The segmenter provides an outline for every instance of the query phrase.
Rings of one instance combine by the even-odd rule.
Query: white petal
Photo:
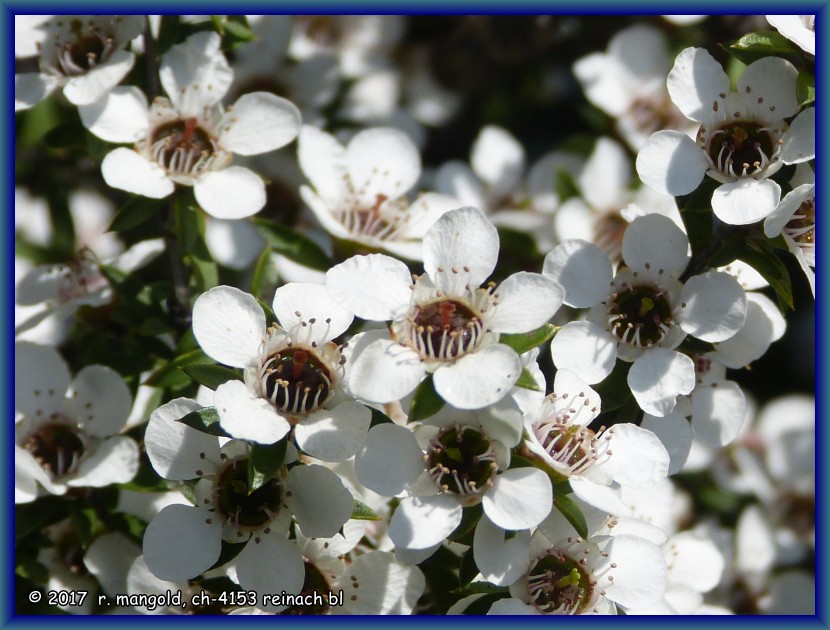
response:
[[[712,198],[712,209],[716,216],[725,223],[736,225],[744,225],[754,223],[763,219],[774,211],[780,200],[781,191],[780,187],[775,181],[768,179],[762,180],[742,179],[735,182],[723,184],[714,191]]]
[[[577,308],[587,308],[597,304],[608,295],[610,282],[612,278],[612,267],[607,255],[597,246],[586,241],[573,239],[559,243],[544,259],[543,274],[549,275],[561,285],[565,292],[564,303]]]
[[[299,447],[311,456],[325,461],[334,462],[344,461],[354,455],[363,443],[371,422],[371,413],[368,408],[357,402],[345,402],[330,410],[321,410],[312,414],[296,425],[294,434]]]
[[[520,333],[529,332],[547,323],[563,302],[563,288],[550,277],[530,272],[519,272],[510,276],[499,285],[495,292],[498,302],[488,324],[494,330],[501,333]]]
[[[484,208],[486,204],[486,198],[482,183],[478,179],[467,164],[459,161],[451,161],[441,165],[435,175],[434,184],[436,190],[457,199],[463,205]]]
[[[16,285],[16,301],[17,305],[29,306],[36,305],[46,301],[58,299],[64,277],[69,270],[66,265],[47,264],[35,266],[27,271]]]
[[[38,492],[37,484],[43,486],[48,493],[60,495],[66,493],[66,486],[59,483],[53,483],[49,474],[39,465],[28,451],[15,444],[14,462],[15,468],[15,503],[31,502],[37,498]]]
[[[528,568],[529,560],[530,532],[526,530],[517,532],[512,538],[505,540],[505,531],[491,524],[488,518],[479,520],[475,530],[473,546],[476,564],[484,579],[498,586],[508,586],[520,578]]]
[[[666,565],[660,548],[652,543],[634,536],[621,535],[612,538],[605,550],[609,555],[605,562],[609,565],[612,563],[617,564],[600,581],[600,585],[606,592],[609,599],[623,606],[634,608],[647,606],[656,602],[663,595],[667,581]],[[609,575],[614,577],[613,582],[606,581]]]
[[[652,214],[636,218],[627,228],[622,242],[622,255],[627,265],[636,271],[651,270],[652,275],[662,269],[668,275],[679,276],[685,268],[690,257],[688,253],[688,239],[684,232],[669,218],[661,215]]]
[[[209,290],[197,298],[193,308],[193,333],[202,349],[212,358],[231,367],[244,367],[252,363],[259,351],[259,346],[265,332],[265,315],[254,297],[238,289],[228,286],[220,286]]]
[[[636,488],[652,487],[667,476],[669,464],[669,455],[659,438],[649,430],[630,423],[620,423],[613,426],[609,431],[610,439],[607,446],[612,453],[602,465],[603,471],[608,472],[617,483]]]
[[[198,32],[187,39],[184,43],[174,46],[162,56],[159,72],[161,84],[173,103],[183,116],[200,116],[203,112],[203,108],[218,102],[228,90],[233,78],[233,72],[220,49],[221,39],[216,32]]]
[[[775,118],[780,119],[788,118],[796,113],[798,109],[798,102],[796,96],[796,83],[798,72],[791,62],[779,57],[769,56],[756,60],[746,67],[736,86],[738,94],[749,94],[752,98],[759,97],[763,98],[763,107],[774,113]]]
[[[492,126],[486,126],[480,132],[473,145],[471,152],[471,165],[475,173],[484,181],[494,198],[500,198],[512,192],[519,182],[524,169],[525,159],[524,148],[510,133],[500,127]]]
[[[747,309],[746,322],[738,333],[726,340],[715,345],[717,360],[730,368],[739,369],[760,358],[767,350],[772,342],[780,338],[786,329],[786,321],[773,302],[762,294],[748,293],[747,298]]]
[[[14,477],[14,486],[15,490],[14,499],[14,504],[28,503],[32,502],[38,497],[38,487],[36,481],[29,473],[28,469],[16,455],[14,463],[15,476]]]
[[[744,325],[746,318],[746,296],[744,290],[733,276],[724,272],[711,271],[690,278],[684,286],[680,297],[681,307],[677,313],[678,322],[684,331],[702,340],[712,342],[722,341],[734,335]]]
[[[393,515],[389,525],[389,535],[395,545],[409,549],[426,549],[443,541],[460,523],[463,509],[454,496],[446,493],[420,497],[412,497],[402,500]]]
[[[773,238],[779,234],[800,208],[803,203],[806,199],[815,195],[815,183],[805,183],[795,188],[783,197],[775,211],[766,217],[764,221],[764,232],[767,237]]]
[[[51,413],[61,410],[71,376],[68,367],[58,352],[54,348],[21,341],[15,343],[14,353],[15,410],[32,417],[48,417]]]
[[[670,459],[668,474],[673,475],[680,471],[687,460],[692,443],[693,433],[690,423],[681,412],[676,409],[664,417],[655,417],[646,413],[640,426],[654,433],[658,437],[665,447]]]
[[[170,195],[175,187],[172,181],[168,179],[163,169],[157,165],[148,161],[132,149],[121,147],[114,150],[105,156],[101,166],[102,174],[105,181],[109,186],[148,197],[160,199]]]
[[[744,393],[737,383],[730,381],[720,381],[709,386],[699,385],[692,394],[692,425],[696,436],[712,447],[720,448],[732,442],[737,436],[744,421],[746,409],[746,401]]]
[[[730,91],[729,80],[721,65],[703,48],[687,48],[678,55],[667,79],[667,87],[672,100],[687,117],[697,122],[703,122],[712,110],[714,101],[722,101]]]
[[[294,543],[280,534],[274,534],[251,538],[236,560],[236,575],[241,587],[261,594],[270,593],[284,593],[299,594],[302,590],[305,577],[305,565],[300,551]],[[262,608],[271,612],[278,612],[287,607],[267,605]]]
[[[631,95],[623,74],[624,70],[620,61],[603,53],[595,52],[582,57],[575,62],[572,68],[574,74],[580,83],[587,99],[592,103],[610,115],[616,117],[624,114],[631,101]]]
[[[334,137],[314,127],[305,125],[300,132],[298,142],[298,161],[303,172],[313,186],[320,198],[329,206],[336,206],[346,197],[347,191],[344,179],[346,175],[346,160],[344,147],[340,145]]]
[[[418,567],[404,565],[396,561],[392,553],[381,551],[372,551],[360,556],[350,564],[346,572],[338,580],[335,586],[341,589],[344,595],[344,612],[355,615],[409,615],[425,589],[425,580],[423,574]],[[335,613],[342,611],[334,609]]]
[[[44,99],[60,85],[59,79],[53,77],[32,72],[34,73],[15,74],[15,111],[31,108]]]
[[[234,104],[231,111],[226,114],[219,123],[219,143],[226,149],[238,155],[254,155],[275,150],[286,145],[297,137],[301,126],[301,115],[296,106],[288,100],[267,92],[253,92],[242,95]]]
[[[418,354],[414,351],[398,344],[389,339],[377,339],[361,350],[355,349],[355,353],[347,365],[349,389],[357,398],[374,403],[385,403],[398,400],[413,391],[426,375],[426,371]]]
[[[194,192],[196,200],[202,209],[209,214],[220,219],[242,219],[257,213],[264,207],[266,200],[264,181],[254,172],[244,167],[238,166],[230,166],[221,170],[207,173],[198,178],[194,186]]]
[[[440,367],[434,374],[434,383],[436,391],[447,402],[458,409],[477,409],[493,404],[506,395],[519,377],[522,369],[521,359],[514,350],[502,344],[493,344],[464,356],[454,363]]]
[[[436,286],[452,294],[459,294],[467,284],[474,288],[480,286],[490,275],[495,267],[498,258],[499,244],[499,237],[496,229],[479,209],[468,207],[464,207],[446,213],[429,229],[423,240],[424,248],[424,268]]]
[[[354,256],[331,268],[326,274],[326,286],[331,297],[363,319],[378,321],[387,321],[392,319],[408,306],[411,298],[411,275],[407,266],[397,259],[381,254]]]
[[[264,249],[265,242],[250,222],[242,220],[226,220],[214,219],[207,221],[205,232],[205,242],[213,259],[220,264],[235,270],[241,271],[250,267]]]
[[[133,562],[142,553],[139,545],[119,532],[109,532],[99,536],[91,543],[86,552],[83,560],[86,567],[98,580],[104,592],[112,598],[118,593],[127,593],[127,574]]]
[[[689,531],[675,534],[670,540],[669,547],[665,552],[668,569],[668,578],[671,583],[677,583],[687,585],[699,593],[705,593],[713,589],[719,582],[725,566],[724,556],[713,541]]]
[[[490,615],[508,615],[512,616],[529,615],[541,615],[542,613],[534,606],[524,603],[520,599],[510,598],[504,598],[496,600],[491,606],[487,614]]]
[[[751,578],[756,578],[760,575],[766,578],[774,566],[776,559],[776,551],[775,536],[772,525],[769,520],[769,516],[764,514],[757,504],[752,504],[741,513],[736,526],[734,558],[735,568]],[[690,542],[699,543],[691,545],[693,549],[706,541],[701,541],[691,538]],[[720,561],[721,570],[723,567],[723,557]]]
[[[287,283],[276,290],[273,302],[273,310],[281,326],[301,340],[307,343],[325,344],[346,331],[353,321],[352,313],[333,300],[324,285],[313,283]]]
[[[214,514],[204,509],[181,505],[171,505],[164,508],[147,527],[143,541],[143,553],[145,562],[154,575],[162,580],[175,581],[186,580],[197,576],[212,566],[219,557],[221,549],[221,520]]]
[[[88,105],[79,106],[78,111],[83,125],[91,132],[103,140],[114,143],[133,143],[138,141],[147,133],[149,126],[149,110],[147,100],[142,90],[134,86],[125,86],[115,88],[99,100]]]
[[[815,158],[815,107],[810,107],[798,114],[789,127],[783,138],[781,160],[786,164],[800,163]]]
[[[661,417],[666,415],[674,409],[677,395],[690,393],[695,385],[694,363],[688,356],[663,348],[651,348],[634,362],[628,374],[627,381],[640,407],[647,413]]]
[[[291,469],[285,479],[286,503],[294,515],[305,536],[312,537],[333,537],[351,516],[354,508],[354,500],[350,492],[344,486],[337,474],[320,465],[300,465]]]
[[[196,471],[204,468],[206,462],[217,462],[219,458],[219,444],[217,438],[192,428],[178,421],[182,417],[201,408],[199,404],[192,400],[184,398],[178,398],[163,405],[152,413],[145,432],[144,441],[147,454],[154,469],[163,479],[178,480],[195,479],[198,475]]]
[[[388,423],[378,425],[370,430],[362,447],[355,457],[355,472],[361,484],[383,496],[391,497],[400,494],[404,489],[413,484],[424,471],[423,454],[412,431],[404,427]]]
[[[69,406],[75,419],[89,435],[100,437],[113,435],[123,428],[132,406],[132,400],[129,389],[125,383],[123,377],[109,367],[98,365],[91,365],[83,368],[75,377],[68,391]]]
[[[779,31],[783,35],[795,43],[808,53],[815,55],[815,31],[806,25],[804,18],[814,18],[814,16],[790,15],[765,15],[767,21]]]
[[[597,210],[606,210],[619,207],[627,201],[629,184],[631,179],[631,170],[630,159],[624,148],[618,143],[606,137],[600,137],[578,178],[579,187],[585,200],[589,206]]]
[[[271,444],[281,439],[291,428],[287,420],[280,415],[268,401],[253,394],[243,382],[236,380],[231,380],[219,386],[215,392],[215,403],[221,426],[229,435],[238,439],[254,441],[263,444]]]
[[[125,436],[115,436],[105,440],[87,457],[82,459],[75,474],[67,481],[67,485],[75,487],[102,487],[116,483],[126,483],[132,480],[138,470],[139,462],[139,447],[132,438]]]
[[[636,170],[641,180],[656,191],[674,196],[688,194],[699,186],[708,168],[708,163],[704,154],[691,138],[681,132],[670,130],[664,130],[652,134],[639,150],[636,160]]]
[[[537,525],[549,514],[553,506],[553,493],[550,478],[542,471],[532,468],[517,468],[503,472],[497,476],[492,487],[485,493],[482,502],[485,514],[494,524],[503,529],[512,530],[528,529]]]
[[[134,65],[136,55],[125,50],[117,50],[102,64],[79,76],[71,78],[64,87],[63,92],[69,102],[78,105],[88,105],[99,99],[108,91],[114,87],[124,78]]]
[[[617,352],[617,339],[605,329],[586,321],[569,322],[559,330],[551,343],[551,350],[553,361],[557,368],[570,370],[575,373],[588,384],[598,383],[606,378],[614,368]]]
[[[585,478],[577,476],[572,476],[569,481],[574,494],[580,499],[592,506],[609,514],[617,516],[628,516],[632,511],[612,487],[595,483]]]
[[[346,162],[348,171],[359,198],[370,207],[377,202],[377,195],[384,195],[391,200],[401,196],[412,187],[420,176],[421,170],[420,152],[404,132],[391,128],[373,128],[358,133],[350,142],[346,149]]]
[[[126,577],[127,585],[125,593],[134,594],[144,593],[161,596],[165,596],[167,591],[184,590],[188,587],[187,581],[183,580],[176,582],[161,580],[154,575],[147,566],[145,559],[142,554],[133,562],[128,571]],[[142,606],[135,606],[136,610],[148,614],[165,614],[165,609],[156,607],[152,609]]]

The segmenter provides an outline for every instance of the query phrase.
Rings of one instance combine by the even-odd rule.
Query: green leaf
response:
[[[66,517],[66,502],[59,496],[46,495],[37,499],[36,501],[15,506],[14,525],[15,539],[20,540],[29,534]]]
[[[465,615],[486,615],[494,603],[499,600],[508,598],[510,596],[509,592],[505,593],[491,593],[485,594],[469,604],[461,613]]]
[[[788,309],[794,309],[794,303],[791,279],[787,267],[779,257],[768,240],[759,238],[748,240],[746,249],[740,254],[740,259],[754,268],[770,285],[776,293],[781,308],[783,314]]]
[[[86,138],[84,127],[77,121],[71,121],[59,125],[53,128],[46,133],[43,140],[46,145],[52,148],[63,149],[83,146],[85,142]]]
[[[257,297],[257,302],[263,310],[266,318],[266,327],[270,326],[277,321],[276,316],[272,309],[270,305]]]
[[[483,508],[480,503],[473,506],[463,508],[462,514],[462,518],[458,526],[449,534],[448,539],[457,542],[464,540],[472,535],[479,521],[483,515]]]
[[[49,579],[49,571],[44,565],[29,557],[25,557],[19,559],[15,567],[15,573],[19,576],[39,584],[46,584]]]
[[[797,98],[800,105],[802,107],[813,104],[815,100],[815,77],[812,72],[803,69],[798,75],[796,85]]]
[[[522,354],[551,340],[561,327],[550,324],[544,324],[543,326],[531,332],[519,334],[503,334],[499,336],[499,343],[502,343],[514,349],[518,354]]]
[[[229,16],[227,21],[224,24],[225,33],[231,36],[237,42],[250,42],[258,40],[256,36],[243,21],[233,18],[238,18],[243,16]]]
[[[251,219],[254,226],[263,238],[270,249],[285,256],[293,261],[317,270],[326,271],[332,266],[332,262],[322,249],[313,241],[307,237],[275,222],[260,217],[256,217]]]
[[[581,537],[588,538],[588,529],[586,519],[577,505],[569,496],[562,494],[554,494],[554,505],[566,519],[574,528]]]
[[[633,396],[627,381],[628,373],[632,364],[618,359],[610,375],[598,384],[593,386],[594,390],[599,394],[601,402],[601,413],[605,413],[619,408],[629,400]]]
[[[219,15],[210,15],[211,19],[216,30],[220,35],[224,35],[225,23],[227,16]]]
[[[232,543],[222,540],[221,547],[221,551],[218,559],[208,571],[223,566],[238,556],[248,543],[249,542]]]
[[[561,165],[556,171],[554,187],[560,204],[573,197],[578,197],[581,195],[579,187],[570,171]]]
[[[272,444],[268,445],[253,443],[247,467],[248,479],[248,494],[250,495],[271,480],[276,478],[285,459],[288,439],[284,438]]]
[[[496,586],[487,582],[472,582],[472,583],[452,591],[453,594],[461,595],[463,597],[475,594],[486,594],[509,593],[508,587],[504,586]]]
[[[739,59],[745,63],[750,63],[761,56],[777,55],[783,53],[796,53],[798,51],[791,41],[775,30],[763,30],[745,34],[735,42],[729,46],[730,52],[737,53],[746,52],[757,53],[757,57],[747,57],[751,61],[747,61],[743,58],[737,55]]]
[[[376,409],[371,408],[371,420],[370,429],[380,424],[395,424],[393,420],[388,416],[384,413]]]
[[[119,208],[109,226],[109,231],[122,232],[142,224],[152,216],[158,214],[161,210],[166,202],[159,200],[136,195]]]
[[[198,257],[194,255],[185,255],[185,259],[190,266],[194,274],[200,292],[204,292],[218,285],[219,281],[218,265],[211,260]]]
[[[382,520],[370,507],[355,499],[354,504],[353,512],[350,519],[363,520],[378,521]]]
[[[535,391],[543,391],[542,389],[536,382],[532,375],[527,368],[523,368],[518,380],[516,381],[515,386],[524,388],[529,389]]]
[[[188,383],[189,379],[178,368],[190,365],[198,364],[207,362],[210,358],[200,349],[196,349],[185,353],[177,357],[156,370],[149,376],[143,384],[153,387],[173,387]]]
[[[473,580],[480,572],[476,564],[474,557],[474,550],[472,546],[462,555],[459,567],[459,580],[462,587],[470,584]]]
[[[241,375],[229,368],[223,366],[212,364],[197,364],[179,368],[198,383],[212,390],[216,390],[218,386],[230,380],[243,380]]]
[[[430,417],[436,413],[444,406],[445,402],[437,393],[434,388],[433,377],[430,373],[421,383],[416,390],[410,406],[409,422],[418,421]]]
[[[221,427],[219,423],[219,417],[215,407],[206,407],[189,413],[178,421],[197,430],[208,434],[220,437],[231,437]]]
[[[263,291],[268,287],[273,287],[278,281],[276,268],[272,263],[272,253],[270,249],[265,248],[258,258],[254,268],[251,285],[251,294],[258,298],[263,298]]]

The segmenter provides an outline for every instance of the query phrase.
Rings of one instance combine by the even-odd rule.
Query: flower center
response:
[[[320,46],[328,48],[333,48],[340,42],[343,36],[343,32],[341,27],[337,20],[332,16],[319,15],[297,17],[298,27],[303,30],[308,38]]]
[[[163,123],[153,130],[150,145],[151,158],[170,174],[195,176],[209,170],[218,158],[221,152],[217,143],[212,136],[199,125],[196,118],[187,118]]]
[[[611,300],[608,306],[608,324],[612,333],[622,341],[640,347],[650,347],[660,342],[669,331],[669,327],[673,322],[671,315],[671,305],[666,292],[653,285],[631,286],[624,282],[621,290],[612,294]]]
[[[550,554],[539,558],[530,570],[527,576],[528,589],[532,605],[545,614],[575,614],[585,611],[591,604],[593,597],[593,584],[588,575],[578,562],[566,556]]]
[[[804,201],[799,209],[786,226],[785,230],[797,243],[815,245],[815,199],[811,198]]]
[[[289,607],[280,614],[284,615],[316,615],[325,614],[329,611],[328,594],[331,590],[331,586],[317,567],[307,560],[304,560],[305,576],[303,586],[299,596],[305,601],[311,601],[311,604],[300,604]],[[321,598],[324,603],[318,603]]]
[[[686,119],[669,98],[667,93],[664,91],[657,95],[641,96],[636,98],[629,108],[628,115],[635,129],[646,137],[659,130],[667,129],[680,130],[686,123]]]
[[[427,468],[431,478],[441,490],[463,496],[483,494],[492,484],[497,468],[495,460],[495,451],[489,438],[473,427],[452,427],[444,430],[431,440],[427,456]]]
[[[72,41],[67,42],[58,48],[58,67],[64,75],[70,77],[82,75],[98,65],[110,55],[114,47],[114,41],[112,37],[106,35],[96,28],[90,27],[89,31],[84,33],[82,20],[74,19],[70,23]]]
[[[62,268],[58,286],[58,300],[63,303],[85,298],[97,292],[107,289],[109,284],[106,278],[102,273],[90,250],[84,249],[79,254],[78,258],[69,262]]]
[[[455,300],[446,299],[418,306],[412,319],[409,334],[409,343],[424,359],[454,360],[473,350],[482,339],[483,329],[481,317],[465,304]]]
[[[745,121],[732,121],[722,126],[712,133],[708,148],[708,155],[710,162],[718,170],[725,175],[736,177],[751,175],[763,170],[770,164],[776,152],[776,148],[770,128],[765,127],[758,123]]]
[[[332,376],[323,363],[310,351],[298,348],[287,348],[272,355],[264,361],[259,371],[260,395],[266,398],[276,407],[285,412],[297,414],[306,414],[320,407],[328,398],[332,391]]]
[[[54,423],[42,426],[30,435],[23,444],[23,448],[27,450],[41,466],[55,478],[60,478],[76,468],[85,448],[79,432],[75,429],[65,424]]]
[[[272,479],[254,491],[249,493],[247,464],[248,457],[231,460],[217,473],[213,489],[213,502],[218,512],[238,526],[253,528],[261,527],[271,522],[281,507],[282,492],[278,479]]]

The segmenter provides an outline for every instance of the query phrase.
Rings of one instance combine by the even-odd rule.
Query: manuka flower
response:
[[[138,469],[139,449],[133,438],[117,434],[123,427],[131,408],[130,393],[121,376],[108,367],[97,365],[86,366],[72,379],[67,365],[54,349],[19,341],[15,346],[15,408],[16,412],[15,425],[15,503],[32,502],[38,497],[38,484],[51,494],[64,494],[72,487],[99,487],[131,481]]]
[[[288,101],[269,93],[255,92],[243,95],[226,111],[220,102],[231,84],[233,73],[220,49],[220,38],[215,32],[200,32],[173,48],[161,58],[160,81],[169,98],[157,97],[149,107],[142,91],[134,87],[118,88],[96,103],[79,109],[82,121],[91,132],[108,142],[135,143],[134,148],[119,147],[106,156],[102,164],[102,175],[109,186],[153,198],[163,198],[173,193],[176,184],[193,186],[196,200],[207,213],[221,219],[240,219],[258,212],[265,204],[265,187],[261,178],[248,168],[230,165],[234,154],[249,156],[275,150],[292,141],[300,130],[300,115],[296,107]]]
[[[689,278],[684,284],[679,279],[689,262],[688,237],[669,219],[660,215],[648,215],[635,219],[625,233],[622,246],[623,264],[613,276],[611,262],[597,246],[583,241],[565,241],[546,256],[544,271],[564,287],[566,304],[579,308],[591,308],[587,321],[569,322],[558,332],[551,345],[553,360],[557,367],[571,370],[590,384],[601,382],[614,368],[616,358],[633,363],[627,377],[628,385],[641,408],[648,413],[661,417],[671,412],[678,394],[688,394],[695,385],[695,373],[693,359],[674,350],[689,334],[705,341],[720,342],[732,337],[743,325],[746,317],[746,296],[737,281],[726,272],[709,272]]]
[[[222,428],[233,437],[264,443],[272,443],[280,439],[294,426],[294,435],[302,449],[317,458],[332,462],[346,459],[355,453],[369,428],[371,412],[361,404],[344,398],[338,391],[344,376],[343,360],[339,346],[331,341],[346,330],[353,320],[353,315],[331,300],[322,284],[289,283],[275,292],[273,307],[279,323],[266,329],[265,314],[253,296],[233,287],[219,286],[198,297],[193,310],[193,332],[203,350],[216,361],[232,367],[244,369],[244,381],[232,380],[220,385],[215,391],[215,403]]]
[[[140,15],[108,16],[99,15],[55,16],[41,16],[15,15],[15,57],[39,56],[40,73],[15,74],[15,110],[27,109],[38,103],[59,87],[63,87],[63,95],[74,105],[87,105],[99,99],[120,82],[133,66],[135,59],[134,54],[123,49],[144,30],[145,18]]]
[[[815,15],[765,15],[767,21],[783,35],[795,43],[805,51],[815,56]]]
[[[772,213],[780,201],[781,187],[771,178],[782,166],[812,160],[815,154],[815,108],[810,107],[800,112],[796,94],[797,69],[789,62],[779,57],[765,57],[747,66],[739,80],[735,92],[729,92],[729,79],[721,67],[707,51],[699,48],[686,48],[677,58],[668,78],[668,89],[673,101],[687,117],[700,124],[695,141],[677,131],[658,131],[649,138],[640,150],[636,162],[637,172],[644,183],[658,191],[677,196],[689,193],[696,189],[706,175],[720,183],[712,197],[712,208],[716,216],[725,223],[741,225],[757,222]],[[790,123],[786,121],[798,113]]]
[[[444,400],[460,409],[477,409],[492,404],[507,394],[519,378],[523,362],[513,349],[499,342],[499,333],[526,333],[546,323],[562,303],[562,290],[554,281],[539,274],[518,272],[497,286],[479,287],[495,269],[499,247],[497,230],[476,208],[466,207],[447,212],[429,230],[422,241],[425,273],[412,283],[408,267],[400,261],[384,255],[355,256],[329,270],[326,283],[332,297],[364,319],[391,322],[391,333],[383,330],[362,333],[349,342],[350,372],[348,386],[354,396],[371,403],[389,403],[408,395],[429,374],[433,374],[435,388]]]

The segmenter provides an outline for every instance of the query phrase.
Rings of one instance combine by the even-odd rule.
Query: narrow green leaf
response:
[[[783,53],[797,52],[797,50],[791,41],[775,30],[763,30],[745,34],[728,47],[734,51],[747,51],[759,53],[764,53],[768,55]]]
[[[434,389],[433,378],[430,373],[421,383],[416,390],[410,406],[409,422],[419,421],[432,416],[436,413],[443,407],[445,403]]]
[[[371,416],[372,414],[370,429],[379,424],[394,424],[394,421],[388,416],[384,413],[376,409],[371,408]]]
[[[775,291],[780,303],[790,309],[794,309],[794,302],[791,278],[786,266],[776,253],[769,241],[765,239],[751,239],[747,244],[746,248],[741,254],[740,259],[754,268],[770,285]]]
[[[633,396],[627,381],[628,373],[632,364],[624,361],[618,360],[610,375],[598,384],[593,386],[594,390],[599,394],[601,402],[601,412],[605,413],[619,408]]]
[[[492,606],[496,601],[510,597],[509,592],[505,593],[502,592],[498,593],[492,593],[484,594],[468,605],[461,613],[465,615],[486,615]]]
[[[486,594],[509,593],[508,587],[504,586],[496,586],[487,582],[473,582],[465,586],[452,590],[453,594],[461,595],[462,597],[475,594]]]
[[[459,567],[459,581],[462,587],[469,585],[480,572],[476,564],[474,556],[474,550],[472,546],[462,555]]]
[[[258,258],[253,271],[251,286],[251,294],[258,298],[264,297],[263,292],[267,287],[275,285],[277,281],[276,267],[272,263],[272,253],[270,249],[265,248]]]
[[[257,297],[257,302],[263,310],[265,314],[266,320],[266,326],[270,326],[271,324],[276,323],[276,316],[272,309],[270,305]]]
[[[543,391],[541,387],[537,384],[531,373],[527,370],[528,369],[524,367],[519,378],[515,384],[515,386],[524,388],[529,389],[535,391]]]
[[[208,434],[220,437],[231,437],[221,427],[219,423],[219,417],[215,407],[206,407],[189,413],[178,421],[197,430]]]
[[[815,99],[815,77],[812,72],[803,69],[798,75],[796,85],[796,91],[799,104],[803,107],[814,103]]]
[[[196,256],[186,255],[185,259],[190,266],[196,279],[198,286],[200,292],[204,292],[219,285],[219,278],[218,265],[211,260],[207,260]]]
[[[449,534],[448,539],[457,542],[463,541],[466,538],[471,536],[483,514],[483,508],[481,504],[463,508],[462,514],[462,518],[458,526]]]
[[[586,519],[577,505],[570,497],[563,494],[554,494],[554,505],[566,519],[574,528],[581,537],[588,538],[588,531]]]
[[[224,35],[225,22],[228,16],[218,15],[210,15],[211,19],[216,30],[220,35]]]
[[[286,455],[288,439],[284,438],[272,444],[268,445],[253,443],[247,467],[248,479],[248,494],[251,494],[273,479],[277,477]]]
[[[561,166],[556,170],[554,187],[559,200],[560,204],[571,198],[580,196],[580,190],[573,176],[568,169]]]
[[[225,32],[239,42],[249,42],[256,41],[257,39],[256,35],[249,29],[247,25],[237,20],[232,19],[238,16],[231,16],[224,24]]]
[[[537,329],[527,333],[515,334],[503,334],[499,336],[499,342],[509,346],[519,354],[522,354],[551,340],[561,327],[548,323]]]
[[[145,197],[136,195],[119,208],[109,226],[109,231],[122,232],[137,226],[141,224],[157,213],[161,210],[165,202],[160,200]]]
[[[296,262],[320,271],[325,271],[331,268],[332,262],[322,249],[313,241],[307,237],[275,222],[259,217],[251,218],[253,224],[268,245],[274,252],[279,253]]]
[[[381,519],[370,507],[355,499],[353,511],[351,519],[361,520],[380,521]]]
[[[223,566],[238,556],[248,543],[249,542],[231,543],[223,540],[221,544],[221,551],[218,559],[208,571]]]
[[[59,149],[63,149],[82,146],[85,142],[86,138],[84,127],[77,121],[71,121],[59,125],[53,128],[46,133],[43,140],[46,145],[52,148]]]
[[[223,366],[212,364],[197,364],[179,368],[198,383],[214,391],[220,385],[230,380],[243,380],[241,375],[232,369]]]
[[[180,355],[156,370],[145,380],[143,384],[153,387],[173,387],[189,381],[186,377],[178,368],[191,365],[209,362],[209,357],[200,349],[196,349]]]
[[[35,502],[22,504],[15,506],[14,525],[15,539],[20,540],[35,531],[65,518],[67,513],[65,501],[60,496],[46,495],[37,499]]]

